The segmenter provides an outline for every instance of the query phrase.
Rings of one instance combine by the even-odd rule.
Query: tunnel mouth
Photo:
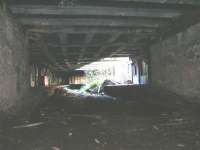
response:
[[[110,89],[115,88],[130,86],[140,86],[148,84],[148,67],[143,60],[141,64],[142,70],[140,70],[136,60],[133,60],[129,57],[107,57],[109,58],[104,58],[98,61],[93,62],[76,69],[65,75],[67,78],[67,84],[57,86],[56,91],[55,89],[55,94],[70,97],[75,97],[79,99],[84,99],[107,100],[116,100],[115,96],[111,94]],[[143,72],[143,76],[140,76],[140,72]]]

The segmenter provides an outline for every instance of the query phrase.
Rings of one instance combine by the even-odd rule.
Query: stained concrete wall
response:
[[[29,80],[28,59],[28,52],[26,48],[26,43],[25,38],[20,28],[15,21],[8,13],[5,9],[0,8],[0,112],[5,112],[12,111],[14,108],[20,101],[23,96],[29,89]]]
[[[196,97],[200,98],[200,24],[195,24],[197,25],[192,26],[186,30],[156,44],[151,47],[151,56],[152,82],[155,85],[161,86],[180,95],[183,95],[189,97]]]

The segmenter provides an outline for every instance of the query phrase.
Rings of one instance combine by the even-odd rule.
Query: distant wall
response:
[[[28,59],[28,53],[26,47],[26,40],[20,28],[13,19],[7,12],[5,9],[0,8],[0,112],[4,112],[11,111],[12,108],[19,102],[22,97],[29,89],[29,80]]]
[[[196,97],[200,98],[200,24],[195,24],[197,25],[192,26],[186,30],[156,44],[151,47],[151,57],[152,55],[151,61],[152,83],[155,85],[161,86],[180,95],[191,97]]]

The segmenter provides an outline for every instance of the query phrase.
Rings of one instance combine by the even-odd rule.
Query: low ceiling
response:
[[[146,48],[151,44],[157,40],[179,31],[198,21],[200,13],[200,1],[194,0],[42,0],[10,0],[8,5],[12,13],[21,24],[28,38],[31,57],[31,63],[47,65],[57,70],[63,71],[76,68],[104,57],[117,56],[137,55],[145,52]]]

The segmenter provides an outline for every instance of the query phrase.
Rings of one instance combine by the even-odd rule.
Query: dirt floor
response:
[[[29,118],[22,118],[8,124],[0,130],[0,150],[200,150],[200,134],[199,105],[189,103],[181,102],[181,99],[175,99],[170,97],[166,98],[159,97],[155,98],[144,98],[139,100],[133,99],[131,101],[117,100],[110,100],[90,98],[81,99],[77,99],[57,96],[53,96],[45,103],[39,107]],[[165,103],[161,104],[156,102],[161,100]]]

